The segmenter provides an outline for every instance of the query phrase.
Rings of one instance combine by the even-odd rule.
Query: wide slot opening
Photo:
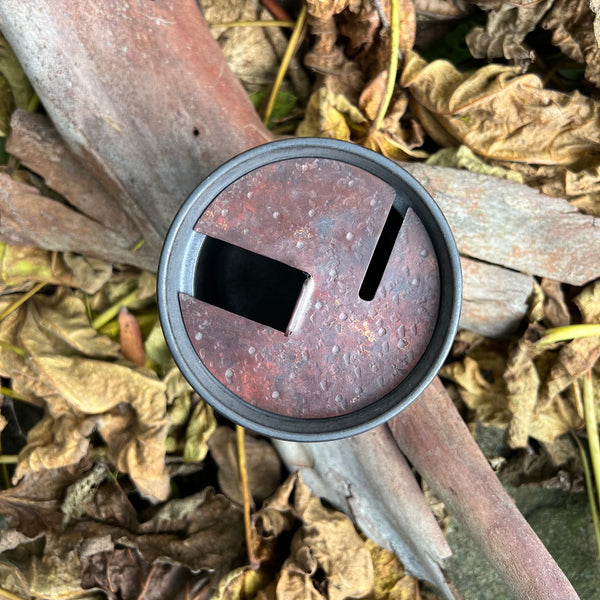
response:
[[[199,300],[285,333],[304,284],[310,276],[300,270],[276,260],[211,237],[205,237],[196,265],[194,295]]]
[[[359,296],[362,300],[369,301],[373,300],[375,296],[380,284],[391,254],[396,242],[403,220],[401,213],[392,205],[385,223],[359,290]]]

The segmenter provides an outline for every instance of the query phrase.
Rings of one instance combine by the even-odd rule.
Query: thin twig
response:
[[[227,28],[244,27],[276,27],[293,28],[295,24],[295,21],[272,20],[258,20],[254,21],[236,21],[220,23],[211,23],[210,27],[214,28],[219,27]]]
[[[17,464],[18,460],[18,456],[16,455],[0,455],[0,464],[6,465],[7,464]]]
[[[47,282],[42,281],[35,284],[29,291],[24,294],[17,300],[9,305],[0,315],[0,322],[2,321],[29,299],[45,286]]]
[[[600,557],[600,520],[598,512],[598,505],[596,501],[594,488],[595,486],[586,451],[577,436],[573,435],[574,439],[578,445],[583,467],[587,493],[593,525],[597,548]]]
[[[596,483],[596,492],[600,503],[600,488],[597,486],[600,481],[600,440],[598,432],[598,424],[595,412],[594,392],[592,385],[592,375],[590,369],[584,377],[582,386],[585,421],[593,473],[594,479]]]
[[[250,498],[248,484],[246,458],[244,438],[245,438],[245,429],[239,425],[236,425],[238,456],[240,475],[240,479],[243,497],[244,521],[247,551],[250,566],[254,569],[258,569],[260,565],[254,554],[252,543],[250,512]]]
[[[390,47],[389,64],[385,94],[382,100],[377,114],[371,126],[371,131],[378,131],[389,107],[392,98],[397,75],[399,58],[398,54],[399,38],[399,11],[398,0],[390,0]]]
[[[292,58],[300,42],[306,21],[307,15],[307,11],[306,4],[303,4],[287,46],[269,96],[263,119],[263,123],[267,126],[269,121],[275,104],[276,98]]]
[[[288,12],[275,0],[261,0],[261,4],[268,10],[275,19],[284,20],[290,20],[290,16]]]

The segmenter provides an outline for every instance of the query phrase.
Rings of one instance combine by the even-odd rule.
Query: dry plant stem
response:
[[[7,396],[18,401],[27,402],[27,400],[26,400],[17,394],[14,393],[11,389],[4,386],[0,386],[0,393],[5,396]]]
[[[116,303],[111,306],[95,318],[92,322],[92,327],[97,330],[99,330],[115,318],[116,318],[122,307],[128,307],[136,298],[138,291],[139,290],[135,289]]]
[[[24,293],[21,297],[6,308],[0,315],[0,322],[2,321],[34,295],[46,285],[46,282],[37,282],[28,292]]]
[[[0,464],[6,465],[9,464],[17,464],[18,460],[18,456],[16,455],[0,455]]]
[[[596,336],[600,336],[600,324],[577,324],[548,329],[545,334],[537,343],[539,345],[546,345],[563,341],[568,341],[579,338]]]
[[[240,479],[243,497],[243,505],[245,533],[247,552],[250,566],[255,570],[259,568],[260,564],[254,554],[252,542],[250,497],[248,483],[245,446],[244,441],[245,435],[245,431],[243,427],[236,425],[238,455],[238,459],[240,472]]]
[[[590,507],[590,511],[592,519],[596,543],[599,556],[600,556],[600,520],[598,512],[598,506],[595,495],[594,486],[594,481],[585,449],[576,435],[572,435],[578,446],[583,467],[586,486],[586,490]]]
[[[504,489],[475,442],[440,380],[436,378],[419,399],[388,423],[399,447],[432,489],[435,494],[468,532],[480,550],[488,559],[516,597],[531,600],[576,600],[578,596],[547,550],[516,507],[513,500]]]
[[[306,22],[307,12],[306,4],[303,4],[279,68],[268,99],[263,118],[263,123],[267,126],[275,104],[276,98],[292,58],[301,40]]]
[[[600,479],[600,440],[598,432],[598,424],[595,407],[594,393],[592,383],[592,374],[589,370],[583,379],[582,391],[584,408],[584,414],[593,473],[599,505],[600,505],[600,489],[599,485]]]
[[[376,131],[380,128],[391,101],[394,89],[398,67],[399,25],[399,11],[398,0],[390,0],[390,56],[385,94],[380,105],[375,119],[371,127],[371,131]]]
[[[4,599],[5,600],[24,600],[24,599],[17,595],[2,588],[0,588],[0,598]]]

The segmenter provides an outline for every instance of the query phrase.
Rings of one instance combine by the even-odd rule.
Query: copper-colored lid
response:
[[[179,292],[179,303],[187,334],[200,360],[219,382],[245,402],[275,414],[302,419],[336,417],[370,405],[398,386],[414,368],[429,344],[437,322],[440,300],[440,270],[432,241],[416,212],[406,202],[398,201],[396,190],[382,179],[357,166],[326,158],[302,158],[280,160],[248,172],[222,190],[204,211],[194,228],[198,233],[276,260],[307,274],[285,330],[279,330],[199,299],[192,293]],[[385,268],[379,285],[365,298],[363,282],[390,211],[402,212],[399,232],[383,264]],[[210,274],[196,271],[196,281]]]

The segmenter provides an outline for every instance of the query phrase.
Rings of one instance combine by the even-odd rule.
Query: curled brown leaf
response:
[[[576,92],[570,94],[544,89],[541,81],[536,75],[519,75],[515,68],[493,64],[481,68],[473,73],[461,73],[450,63],[441,59],[428,64],[415,53],[408,57],[400,83],[409,90],[413,100],[412,106],[428,134],[442,146],[463,144],[482,156],[506,161],[547,165],[570,165],[599,154],[600,144],[600,109],[597,103]]]
[[[528,0],[517,0],[513,2],[504,2],[500,0],[470,0],[488,11],[486,27],[475,27],[466,37],[467,44],[474,58],[493,58],[504,57],[522,68],[526,68],[533,59],[533,53],[524,43],[526,35],[534,29],[555,0],[542,0],[532,2]]]
[[[589,0],[555,0],[551,8],[542,21],[542,26],[552,31],[552,43],[560,48],[562,52],[574,60],[585,65],[585,78],[596,86],[600,86],[600,48],[594,33],[594,15],[591,9]]]

